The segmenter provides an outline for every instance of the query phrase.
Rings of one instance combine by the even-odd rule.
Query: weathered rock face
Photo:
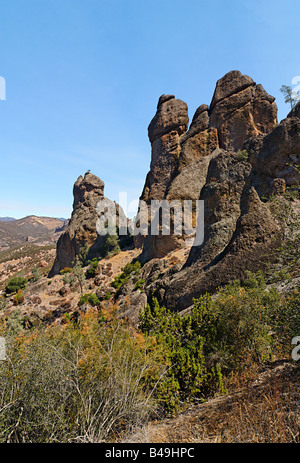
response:
[[[88,245],[88,259],[101,256],[101,253],[106,242],[107,236],[101,236],[97,231],[97,222],[102,213],[106,213],[107,207],[105,206],[116,208],[118,226],[118,216],[122,214],[123,220],[127,220],[121,208],[113,202],[104,197],[104,182],[88,171],[83,178],[81,175],[74,184],[73,191],[74,198],[72,215],[68,227],[60,237],[57,244],[56,259],[49,275],[51,277],[60,272],[64,267],[72,267],[77,256],[79,256],[84,246]],[[103,211],[101,212],[98,207],[103,202]]]
[[[244,76],[237,71],[232,71],[218,81],[213,99],[210,108],[210,126],[217,128],[220,147],[228,151],[236,152],[241,149],[245,141],[252,136],[263,135],[268,134],[277,124],[277,107],[275,103],[275,98],[267,94],[261,85],[256,85],[250,77]]]
[[[250,157],[250,161],[257,173],[266,175],[269,179],[278,178],[284,179],[287,185],[291,186],[299,183],[299,173],[300,155],[300,104],[298,104],[289,114],[271,133],[264,137],[260,137],[248,140],[245,144],[245,147],[249,153]]]
[[[165,271],[164,276],[153,282],[146,278],[146,293],[150,299],[154,291],[164,305],[173,310],[181,310],[190,306],[195,298],[208,291],[212,291],[234,279],[243,277],[245,270],[257,271],[267,265],[274,249],[278,246],[279,230],[263,197],[283,194],[287,186],[299,185],[300,143],[300,105],[299,103],[281,123],[277,125],[277,109],[274,98],[250,78],[237,71],[232,71],[218,81],[210,107],[202,105],[198,108],[187,131],[183,131],[184,124],[178,123],[179,130],[173,130],[174,144],[156,146],[147,180],[147,197],[143,191],[142,199],[193,200],[204,200],[204,240],[201,246],[193,246],[183,267],[175,271]],[[170,251],[186,244],[184,239],[172,236],[147,236],[143,244],[142,258],[150,264]],[[167,124],[164,131],[161,123],[159,132],[163,137],[172,136]],[[156,175],[155,168],[159,165],[164,165],[160,177]],[[151,131],[156,124],[150,123]],[[153,120],[160,119],[157,114]],[[148,181],[155,177],[155,182]],[[161,187],[159,178],[163,179]]]
[[[164,198],[168,187],[175,174],[176,169],[180,152],[180,145],[179,143],[181,135],[186,131],[189,123],[187,105],[183,101],[175,99],[174,95],[162,95],[159,100],[156,113],[148,128],[148,134],[151,145],[151,163],[149,171],[141,198],[148,203],[153,199],[160,200]]]
[[[186,104],[172,95],[162,95],[159,100],[156,114],[149,126],[148,131],[152,149],[150,169],[141,198],[149,204],[153,200],[166,200],[171,201],[175,199],[184,200],[199,199],[201,191],[206,183],[206,177],[211,160],[217,156],[222,150],[232,153],[238,152],[249,138],[263,136],[273,130],[277,123],[277,108],[274,97],[268,95],[261,85],[257,85],[249,76],[242,75],[239,71],[231,71],[218,81],[216,87],[210,107],[204,104],[198,107],[188,130],[188,112]],[[185,244],[184,234],[181,238],[173,236],[145,236],[142,259],[146,261],[155,257],[159,257]]]
[[[159,286],[164,289],[160,292],[161,300],[168,308],[181,310],[192,305],[193,299],[208,291],[212,292],[218,287],[238,278],[243,278],[245,270],[257,271],[267,265],[272,251],[278,244],[278,228],[270,213],[267,205],[262,202],[252,184],[253,180],[253,172],[250,164],[246,162],[238,162],[228,154],[220,156],[213,161],[210,170],[207,183],[201,192],[201,197],[205,202],[205,237],[203,245],[198,247],[192,247],[186,263],[183,269],[170,277],[166,274]],[[149,288],[149,296],[154,288]]]

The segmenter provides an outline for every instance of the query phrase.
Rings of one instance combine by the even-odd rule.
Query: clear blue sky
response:
[[[147,135],[147,127],[155,112],[159,96],[164,93],[171,93],[188,103],[190,120],[199,104],[210,104],[216,81],[229,71],[235,69],[249,75],[275,97],[279,108],[279,121],[290,111],[279,90],[282,84],[290,85],[292,77],[300,75],[299,20],[300,16],[300,0],[213,0],[0,0],[0,75],[6,79],[7,90],[6,101],[0,101],[0,216],[22,217],[30,214],[69,217],[72,209],[72,188],[77,177],[89,169],[105,182],[105,195],[111,199],[118,200],[118,193],[127,191],[129,201],[140,195],[150,163],[150,146]]]

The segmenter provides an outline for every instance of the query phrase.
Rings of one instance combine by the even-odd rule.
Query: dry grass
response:
[[[159,422],[153,422],[129,437],[126,442],[177,443],[295,443],[300,443],[300,392],[299,388],[300,372],[297,366],[288,362],[275,364],[262,374],[252,385],[228,394],[213,399],[201,405],[193,406],[177,417]]]

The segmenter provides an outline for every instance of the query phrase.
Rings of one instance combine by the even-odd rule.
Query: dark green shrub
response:
[[[172,413],[176,412],[184,403],[191,402],[196,398],[204,398],[217,392],[224,391],[221,371],[218,363],[207,368],[204,353],[204,345],[205,339],[200,330],[195,330],[195,318],[199,318],[199,310],[196,315],[180,316],[179,312],[170,312],[165,307],[161,307],[154,298],[152,304],[147,306],[139,315],[140,328],[146,337],[153,337],[153,351],[167,367],[166,372],[158,383],[156,389],[156,396],[159,402],[163,405],[165,410]],[[154,375],[151,381],[155,382],[159,379]]]
[[[123,270],[121,274],[116,277],[113,281],[111,285],[118,290],[126,283],[127,283],[130,278],[132,275],[137,276],[139,275],[141,267],[141,263],[138,261],[134,261],[136,262],[127,263],[122,270]]]
[[[5,288],[6,295],[7,294],[11,294],[16,292],[25,288],[27,283],[27,279],[25,277],[19,276],[15,276],[17,277],[13,277],[7,284]]]
[[[93,294],[82,294],[79,300],[78,305],[80,306],[85,304],[89,304],[94,307],[99,305],[100,303],[100,302],[96,294],[92,293]]]
[[[101,256],[103,257],[110,256],[118,254],[121,250],[119,243],[119,240],[117,235],[108,235],[106,239],[105,243],[101,251]]]
[[[98,261],[99,262],[97,258],[94,258],[90,263],[89,267],[86,272],[86,276],[87,278],[91,278],[95,277],[98,265]]]

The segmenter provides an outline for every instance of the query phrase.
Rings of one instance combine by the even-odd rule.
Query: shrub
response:
[[[114,320],[104,323],[96,311],[92,310],[82,315],[81,324],[74,324],[65,319],[65,323],[59,327],[35,328],[30,331],[24,330],[16,336],[7,336],[7,352],[8,362],[0,362],[0,382],[1,398],[0,421],[0,442],[31,442],[35,443],[68,442],[104,442],[116,439],[134,427],[143,424],[156,407],[151,392],[145,385],[146,378],[153,368],[153,362],[147,353],[139,338],[132,336],[132,331],[124,322]]]
[[[34,267],[32,270],[32,276],[31,280],[34,282],[39,281],[42,276],[42,274],[39,268],[38,267]]]
[[[77,256],[71,273],[66,273],[63,280],[64,284],[69,284],[70,288],[75,287],[76,284],[78,284],[80,288],[80,292],[83,293],[83,288],[85,281],[85,272],[83,268],[82,267],[82,263],[78,256]]]
[[[199,313],[181,317],[178,312],[171,312],[164,307],[160,307],[156,299],[140,313],[139,321],[141,330],[147,336],[153,339],[153,351],[160,357],[162,362],[167,365],[167,371],[157,385],[156,396],[167,412],[174,413],[185,403],[191,402],[196,398],[204,398],[218,391],[223,391],[222,375],[218,363],[208,368],[205,364],[204,347],[205,339],[201,330],[195,330],[195,317],[199,323]],[[152,378],[153,382],[159,381],[155,374]]]
[[[6,297],[0,297],[0,311],[5,309],[6,307],[7,302],[5,298]]]
[[[137,281],[135,285],[134,290],[142,290],[143,288],[143,284],[144,286],[145,280],[143,279],[141,279]]]
[[[97,271],[98,263],[99,262],[97,258],[94,258],[90,263],[89,267],[86,272],[86,276],[87,278],[91,278],[95,277]]]
[[[118,254],[121,250],[120,248],[118,236],[116,235],[108,235],[105,242],[104,246],[102,248],[101,253],[102,257],[110,256]]]
[[[5,289],[6,294],[11,294],[16,292],[25,288],[27,283],[27,279],[24,277],[20,276],[16,276],[11,279],[6,286]]]
[[[13,301],[14,305],[19,305],[23,303],[24,301],[24,296],[21,290],[18,290],[17,294],[14,296]]]
[[[288,321],[287,316],[282,312],[283,302],[276,288],[266,289],[266,284],[262,273],[254,274],[246,272],[244,282],[235,281],[220,290],[214,298],[207,294],[196,300],[190,313],[182,316],[177,312],[171,312],[159,305],[156,299],[140,313],[139,326],[144,335],[153,339],[155,351],[159,353],[169,370],[157,387],[157,396],[160,401],[164,401],[168,411],[176,411],[181,403],[204,397],[219,390],[223,390],[222,378],[233,373],[252,369],[254,364],[261,365],[272,357],[282,337],[282,325]],[[291,319],[295,319],[300,310],[299,305],[299,295],[288,305]],[[285,340],[290,346],[291,338],[286,335]]]
[[[137,276],[139,275],[141,267],[141,263],[138,261],[134,261],[136,262],[127,263],[122,270],[122,273],[116,277],[115,278],[111,284],[112,286],[118,290],[126,283],[127,283],[130,278],[132,275]]]
[[[78,305],[80,306],[84,304],[89,304],[94,307],[99,305],[100,303],[100,302],[96,294],[92,293],[93,294],[85,294],[81,295]]]
[[[248,154],[247,150],[242,150],[238,152],[237,153],[237,157],[238,161],[248,161],[249,157],[249,152]]]

